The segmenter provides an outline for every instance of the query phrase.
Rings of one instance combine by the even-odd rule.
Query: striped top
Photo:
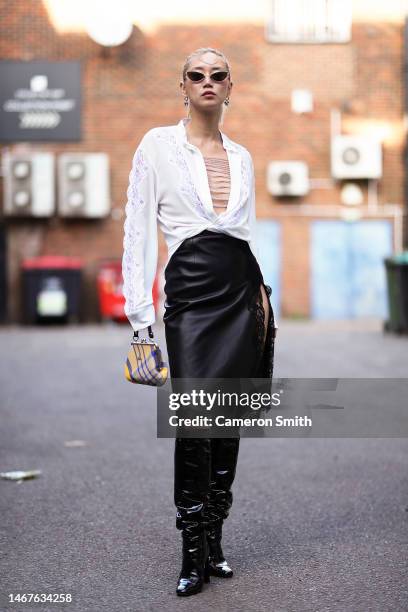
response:
[[[214,211],[218,214],[225,212],[228,203],[230,190],[230,172],[228,159],[224,159],[212,157],[204,157],[204,158],[213,205]]]

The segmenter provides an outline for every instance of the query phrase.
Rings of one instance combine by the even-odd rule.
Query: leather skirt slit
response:
[[[247,241],[219,232],[205,230],[183,241],[172,255],[165,269],[165,282],[164,291],[166,296],[164,320],[170,374],[172,378],[273,378],[273,368],[275,333],[274,313],[270,301],[271,287],[265,284],[259,265]],[[263,284],[269,304],[269,313],[265,338],[265,315],[260,284]]]

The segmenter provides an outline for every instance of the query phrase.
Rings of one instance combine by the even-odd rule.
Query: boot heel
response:
[[[208,556],[205,563],[204,572],[204,581],[205,583],[209,583],[210,581],[210,568],[209,559]]]
[[[204,582],[209,582],[209,573],[208,554],[206,546],[206,535],[204,530],[200,531],[186,528],[182,530],[183,544],[183,555],[182,568],[178,580],[176,592],[178,596],[188,596],[200,593]]]
[[[233,576],[233,571],[229,566],[224,556],[221,545],[222,533],[222,521],[218,521],[213,525],[211,529],[207,529],[207,544],[209,548],[210,560],[211,558],[210,567],[210,574],[222,578],[228,578]]]

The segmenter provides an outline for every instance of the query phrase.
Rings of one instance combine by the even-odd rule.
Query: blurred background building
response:
[[[0,311],[3,322],[22,322],[36,269],[60,266],[74,283],[76,270],[82,273],[81,295],[69,298],[78,303],[80,322],[101,320],[100,264],[112,260],[121,260],[126,192],[133,153],[144,133],[152,127],[177,123],[186,113],[179,87],[184,58],[196,48],[209,46],[221,49],[229,58],[234,86],[222,130],[250,150],[255,163],[258,230],[261,264],[266,282],[273,287],[272,301],[278,317],[346,318],[387,317],[387,297],[384,258],[403,249],[406,206],[406,82],[408,70],[405,11],[401,1],[333,0],[267,0],[194,3],[183,1],[142,3],[63,0],[0,0],[0,142],[2,161],[2,180],[0,230]],[[162,271],[168,253],[161,235],[156,294],[158,303],[162,294]],[[58,282],[42,288],[58,297]]]

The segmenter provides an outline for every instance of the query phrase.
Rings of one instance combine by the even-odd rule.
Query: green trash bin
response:
[[[389,318],[385,325],[385,329],[391,331],[398,333],[408,333],[408,251],[384,259],[386,270],[387,286],[388,294]]]

